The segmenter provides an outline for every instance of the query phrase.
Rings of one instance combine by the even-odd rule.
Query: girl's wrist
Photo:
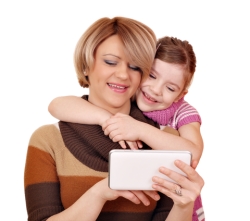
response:
[[[100,114],[99,117],[99,121],[98,122],[100,123],[98,123],[101,127],[103,124],[103,123],[111,117],[112,117],[112,114],[111,114],[107,112],[106,113]]]

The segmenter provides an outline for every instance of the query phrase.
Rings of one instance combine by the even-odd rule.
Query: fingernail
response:
[[[159,195],[155,195],[154,199],[155,197],[155,200],[159,200],[160,198],[160,196]]]
[[[181,165],[181,161],[179,160],[177,160],[175,161],[176,165],[180,165],[179,166]]]

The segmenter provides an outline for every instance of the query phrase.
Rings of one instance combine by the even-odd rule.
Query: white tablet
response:
[[[185,176],[187,175],[184,173],[174,165],[174,161],[178,159],[184,162],[189,165],[191,164],[192,154],[188,151],[178,151],[156,150],[119,150],[110,150],[109,157],[109,188],[117,190],[153,190],[152,187],[153,182],[152,179],[153,176],[157,176],[162,177],[170,181],[174,182],[173,180],[159,172],[159,167],[163,166],[170,169],[175,171]]]

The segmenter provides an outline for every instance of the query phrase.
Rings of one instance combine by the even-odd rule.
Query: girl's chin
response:
[[[149,112],[154,110],[156,109],[151,106],[152,105],[147,105],[141,102],[137,102],[138,108],[143,112]]]

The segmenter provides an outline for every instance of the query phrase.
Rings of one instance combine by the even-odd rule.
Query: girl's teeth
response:
[[[151,101],[155,102],[155,100],[150,97],[145,93],[144,93],[146,98],[150,100]]]

